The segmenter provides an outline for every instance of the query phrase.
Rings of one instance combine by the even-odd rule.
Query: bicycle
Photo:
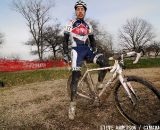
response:
[[[125,58],[124,54],[121,54],[119,58],[120,59],[115,59],[112,57],[109,58],[109,60],[114,60],[115,62],[113,66],[106,67],[102,68],[96,68],[90,69],[85,65],[86,66],[86,70],[79,80],[77,89],[77,96],[79,96],[90,101],[91,104],[98,104],[98,105],[103,103],[103,99],[102,96],[104,95],[108,88],[111,88],[108,90],[113,90],[115,104],[120,113],[130,122],[135,125],[155,125],[160,124],[160,93],[158,89],[156,89],[152,83],[140,77],[134,76],[125,76],[123,73],[124,58]],[[91,72],[95,71],[99,71],[100,70],[109,70],[112,75],[109,80],[103,82],[103,87],[101,90],[97,89],[96,84],[96,82],[95,84],[92,75],[91,77]],[[136,60],[132,63],[136,64],[139,60],[141,56],[142,52],[138,53],[137,52],[134,51],[126,53],[126,57],[132,57],[130,56],[136,55]],[[71,76],[70,76],[67,83],[67,89],[70,96],[70,88]]]

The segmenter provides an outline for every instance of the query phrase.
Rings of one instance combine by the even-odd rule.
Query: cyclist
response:
[[[76,104],[76,96],[78,80],[79,80],[81,73],[81,66],[83,62],[83,60],[88,60],[86,61],[96,63],[100,65],[100,67],[104,67],[108,66],[107,60],[105,60],[104,56],[101,54],[97,54],[96,51],[96,45],[93,33],[92,27],[84,18],[87,10],[87,6],[86,3],[80,0],[78,1],[77,1],[74,8],[75,8],[76,19],[72,20],[70,20],[66,27],[64,31],[64,40],[63,44],[64,56],[64,60],[68,62],[69,61],[71,60],[72,64],[71,63],[72,69],[72,80],[70,85],[71,93],[71,100],[69,108],[69,119],[73,120],[75,116]],[[103,70],[99,72],[99,74],[98,78],[99,84],[103,81],[104,77],[105,77],[106,71]],[[71,39],[71,47],[72,45],[71,53],[71,57],[70,59],[68,46],[69,38]]]

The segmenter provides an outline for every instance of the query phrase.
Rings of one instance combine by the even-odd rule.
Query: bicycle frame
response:
[[[115,62],[113,66],[106,67],[100,68],[89,69],[87,68],[86,72],[85,72],[80,81],[78,85],[78,89],[79,88],[81,84],[82,86],[82,81],[84,80],[86,76],[88,76],[91,84],[91,86],[89,86],[92,91],[93,92],[95,97],[93,98],[97,99],[95,98],[100,98],[103,94],[107,88],[108,87],[117,79],[120,81],[127,94],[134,104],[135,104],[134,100],[132,98],[131,92],[136,96],[135,92],[131,84],[129,84],[131,83],[126,81],[128,80],[126,80],[124,75],[123,74],[123,70],[120,64],[120,61],[116,60],[115,61]],[[90,72],[96,71],[100,71],[98,70],[110,70],[110,73],[113,73],[112,77],[105,83],[103,88],[97,95],[97,91],[95,89],[92,77],[91,76]],[[77,92],[78,95],[87,99],[92,99],[92,98],[79,92]],[[138,53],[136,58],[134,62],[133,62],[134,64],[137,63],[141,56],[139,53]],[[130,52],[126,55],[131,56],[136,54],[135,50],[134,52]],[[121,62],[123,62],[123,53],[121,56]],[[111,60],[114,58],[112,57],[108,58]]]

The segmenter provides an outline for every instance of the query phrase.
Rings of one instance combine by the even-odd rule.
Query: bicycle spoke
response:
[[[128,118],[132,120],[141,124],[148,124],[153,123],[159,120],[160,120],[160,102],[159,98],[155,95],[156,94],[145,85],[147,84],[144,84],[135,80],[136,81],[129,81],[131,85],[134,90],[136,97],[134,97],[134,95],[131,91],[132,96],[135,98],[136,98],[136,103],[134,106],[131,100],[126,93],[126,92],[122,85],[119,88],[117,92],[117,96],[119,104],[120,110],[125,114],[123,115],[127,115],[127,119]]]

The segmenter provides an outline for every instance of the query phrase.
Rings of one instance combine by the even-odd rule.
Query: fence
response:
[[[48,68],[55,67],[63,67],[67,65],[61,60],[55,61],[33,61],[17,60],[12,60],[4,59],[0,59],[0,72],[11,72],[15,71],[28,70],[46,69]]]

